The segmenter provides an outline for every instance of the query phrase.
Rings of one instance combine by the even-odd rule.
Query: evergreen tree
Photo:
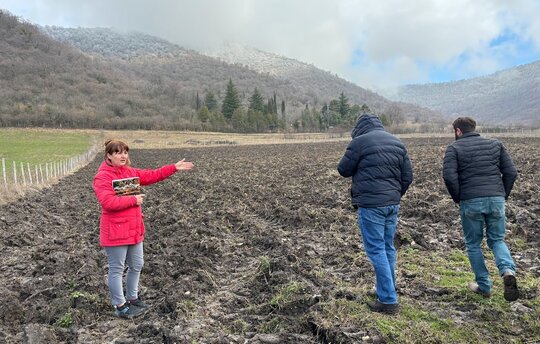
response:
[[[200,121],[204,123],[209,121],[210,117],[210,113],[207,107],[205,106],[206,105],[202,106],[198,112],[198,116]]]
[[[261,112],[264,112],[264,101],[262,96],[258,90],[259,89],[255,88],[253,93],[249,100],[249,107],[248,109]]]
[[[269,129],[274,132],[275,131],[281,127],[283,127],[282,126],[279,119],[277,114],[271,114],[269,120]]]
[[[286,126],[286,122],[285,107],[285,102],[286,101],[282,100],[281,107],[281,125],[283,130]]]
[[[268,98],[266,107],[265,108],[265,113],[268,114],[272,114],[273,108],[272,102],[272,98]]]
[[[343,92],[340,94],[339,101],[339,109],[338,111],[343,119],[347,118],[349,114],[350,110],[350,106],[348,102],[348,98],[345,96]]]
[[[334,99],[332,100],[331,100],[329,104],[328,109],[330,113],[340,113],[340,104],[338,100]]]
[[[328,129],[331,115],[330,114],[330,110],[328,104],[325,103],[322,108],[321,110],[321,114],[319,124],[319,129],[323,131],[327,129]]]
[[[204,103],[210,112],[211,111],[216,111],[218,108],[218,104],[215,96],[213,92],[209,90],[208,90],[205,96]]]
[[[367,104],[364,103],[361,107],[360,110],[360,114],[372,113],[371,112],[371,111]]]
[[[293,125],[292,125],[295,130],[296,131],[298,132],[300,125],[300,121],[301,120],[297,119],[293,122]]]
[[[342,123],[349,127],[355,124],[356,120],[360,114],[361,112],[361,108],[359,105],[355,104],[351,107],[346,123]]]
[[[199,98],[199,93],[197,90],[196,97],[196,110],[199,111],[199,108],[200,110],[202,104],[201,101],[200,96]]]
[[[390,125],[391,124],[388,118],[385,114],[381,114],[379,117],[381,121],[381,122],[385,127]]]
[[[238,132],[249,132],[250,130],[248,123],[247,116],[244,109],[240,108],[239,108],[234,111],[234,112],[232,116],[231,121],[233,128]]]
[[[301,118],[301,124],[303,131],[309,132],[310,131],[316,131],[318,125],[317,125],[313,111],[309,111],[308,107],[302,111]]]
[[[230,119],[236,109],[240,108],[241,104],[238,92],[233,84],[231,78],[227,84],[225,97],[223,101],[222,108],[222,112],[225,118]]]
[[[248,110],[248,121],[250,129],[253,132],[263,132],[268,130],[269,126],[268,118],[261,112],[252,110]]]

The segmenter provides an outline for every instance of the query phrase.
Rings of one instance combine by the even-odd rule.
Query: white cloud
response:
[[[540,2],[533,0],[419,0],[412,1],[392,0],[226,0],[128,0],[95,0],[86,2],[66,0],[0,0],[0,6],[39,24],[67,26],[103,26],[140,31],[159,36],[189,48],[204,49],[230,42],[245,44],[307,62],[340,75],[363,86],[378,87],[400,84],[406,82],[427,82],[431,69],[443,70],[452,77],[461,78],[491,72],[507,67],[511,56],[521,53],[511,41],[491,49],[489,43],[503,32],[514,31],[522,40],[529,40],[540,58]]]

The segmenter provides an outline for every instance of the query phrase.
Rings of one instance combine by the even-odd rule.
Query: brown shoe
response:
[[[491,297],[491,292],[485,292],[479,289],[479,287],[477,283],[475,282],[470,282],[468,285],[469,290],[473,291],[473,292],[478,294],[484,297],[484,298],[488,298]]]
[[[504,276],[503,274],[504,290],[504,296],[505,300],[509,301],[513,301],[517,300],[519,296],[519,292],[516,279],[514,275],[506,272]]]
[[[387,314],[395,314],[398,312],[399,308],[398,304],[385,304],[381,303],[377,300],[375,301],[368,301],[367,304],[371,311]]]

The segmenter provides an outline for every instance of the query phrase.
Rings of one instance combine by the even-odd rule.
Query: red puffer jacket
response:
[[[164,180],[176,172],[176,168],[174,164],[164,166],[154,170],[148,170],[138,169],[127,166],[115,167],[104,161],[99,168],[94,180],[94,189],[96,196],[102,207],[102,211],[100,223],[100,242],[101,246],[111,246],[132,245],[137,244],[143,241],[145,229],[141,207],[136,205],[136,196],[117,196],[113,190],[112,181],[116,179],[139,177],[141,185],[149,185]]]

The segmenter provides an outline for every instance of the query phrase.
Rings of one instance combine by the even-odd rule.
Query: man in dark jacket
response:
[[[471,282],[468,286],[470,290],[485,297],[490,297],[492,285],[482,252],[481,245],[483,238],[483,227],[485,222],[487,242],[488,246],[493,252],[496,264],[504,282],[504,296],[507,301],[515,301],[519,295],[515,274],[516,268],[508,248],[504,240],[505,234],[505,201],[510,195],[517,173],[511,158],[500,141],[481,137],[475,130],[477,124],[472,118],[460,117],[453,122],[456,141],[447,148],[444,158],[443,167],[443,177],[447,188],[453,200],[460,205],[460,214],[466,246],[471,266],[475,276],[476,282]]]
[[[370,114],[364,114],[358,118],[351,135],[353,139],[348,146],[344,155],[338,165],[338,171],[342,177],[352,177],[351,195],[353,204],[358,210],[358,222],[366,253],[374,268],[376,277],[376,287],[377,301],[367,303],[372,311],[386,313],[394,313],[398,311],[398,302],[395,286],[395,275],[396,251],[393,242],[397,224],[400,200],[407,190],[413,179],[411,162],[404,144],[395,136],[385,131],[379,118]]]

